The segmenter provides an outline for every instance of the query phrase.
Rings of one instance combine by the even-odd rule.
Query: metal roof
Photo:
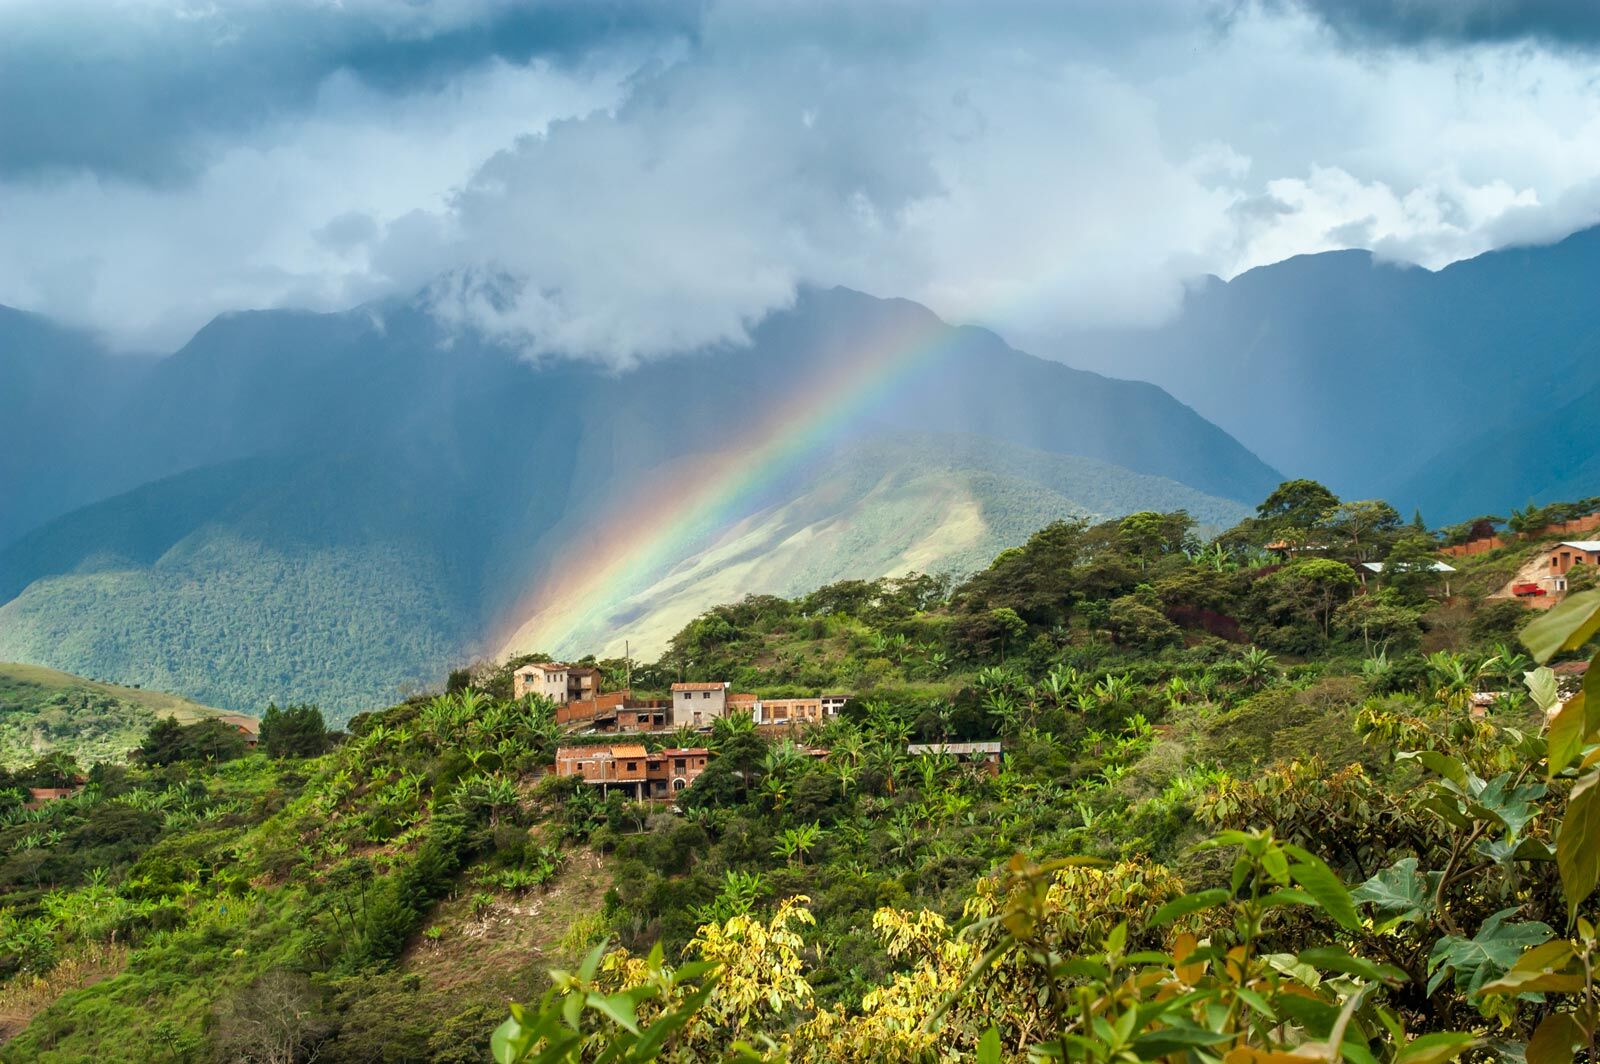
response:
[[[988,741],[937,743],[909,744],[907,749],[909,754],[915,755],[944,753],[953,755],[987,753],[1002,753],[1002,742],[998,740]]]
[[[1433,572],[1453,572],[1457,571],[1454,567],[1439,561],[1434,561],[1427,567]],[[1360,567],[1379,574],[1385,570],[1385,562],[1362,562]],[[1405,567],[1405,571],[1411,570],[1413,563],[1402,563]]]

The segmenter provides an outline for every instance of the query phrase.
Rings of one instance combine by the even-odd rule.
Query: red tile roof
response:
[[[724,690],[728,685],[724,682],[684,682],[671,684],[671,690],[675,692],[686,691],[705,691]]]

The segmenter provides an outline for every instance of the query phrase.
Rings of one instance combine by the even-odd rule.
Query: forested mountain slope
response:
[[[1402,509],[1420,505],[1431,519],[1455,520],[1497,508],[1588,493],[1545,471],[1537,453],[1560,454],[1565,469],[1583,469],[1599,452],[1594,438],[1575,436],[1557,410],[1591,391],[1600,343],[1600,312],[1595,279],[1600,276],[1600,229],[1589,229],[1553,245],[1498,250],[1433,271],[1378,259],[1366,251],[1348,251],[1302,256],[1248,271],[1227,283],[1211,278],[1190,290],[1180,315],[1159,329],[1075,335],[1053,352],[1069,362],[1156,381],[1277,467],[1325,481],[1343,493],[1389,497]]]
[[[315,699],[340,715],[386,702],[398,690],[470,654],[490,652],[531,614],[530,599],[576,543],[586,543],[631,505],[630,521],[667,523],[671,515],[635,504],[669,467],[690,481],[714,457],[779,448],[785,461],[751,471],[759,488],[706,505],[706,529],[656,559],[667,568],[696,554],[737,523],[820,486],[806,477],[830,448],[888,431],[966,434],[1046,455],[1086,458],[1149,477],[1139,504],[1212,506],[1264,493],[1277,475],[1234,441],[1156,388],[1073,370],[1014,351],[984,330],[950,328],[918,305],[841,290],[813,291],[757,327],[750,347],[705,350],[617,374],[583,363],[529,360],[477,336],[447,332],[415,305],[398,303],[332,315],[280,312],[224,315],[171,357],[127,371],[131,378],[104,398],[72,395],[67,374],[34,384],[34,406],[50,395],[96,429],[58,458],[6,472],[40,524],[0,553],[0,655],[145,683],[249,711],[272,699]],[[1012,480],[969,480],[992,528],[1023,528],[1046,516],[1039,493]],[[896,558],[924,535],[869,504],[849,511],[867,556]],[[1055,498],[1061,512],[1115,512],[1112,494]],[[778,568],[822,579],[860,570],[813,559]],[[21,344],[13,330],[12,355],[33,372],[56,356]],[[60,499],[102,493],[113,484],[123,493],[51,517]],[[940,547],[921,554],[931,566],[950,568]],[[112,358],[74,348],[76,359]]]

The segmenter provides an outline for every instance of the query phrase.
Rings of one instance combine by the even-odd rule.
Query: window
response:
[[[626,770],[630,772],[637,771],[637,762],[630,761],[626,763]]]
[[[676,758],[674,761],[674,771],[679,772],[684,772],[686,769],[686,758]]]
[[[701,693],[703,699],[711,699],[711,691],[705,691]]]
[[[682,791],[685,787],[685,781],[682,779],[677,779],[673,781],[673,789],[676,791]]]

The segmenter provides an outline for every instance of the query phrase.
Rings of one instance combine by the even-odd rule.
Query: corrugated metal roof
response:
[[[1427,567],[1433,572],[1453,572],[1457,571],[1454,567],[1439,561],[1434,561]],[[1385,569],[1385,562],[1362,562],[1361,567],[1376,573],[1382,573]],[[1406,565],[1407,570],[1411,568],[1411,563],[1401,563]]]
[[[909,754],[915,755],[941,753],[956,755],[982,753],[1002,753],[1002,742],[998,740],[989,741],[938,743],[909,744],[907,749]]]
[[[1557,546],[1568,547],[1588,552],[1600,552],[1600,540],[1585,540],[1581,541],[1563,541]]]

